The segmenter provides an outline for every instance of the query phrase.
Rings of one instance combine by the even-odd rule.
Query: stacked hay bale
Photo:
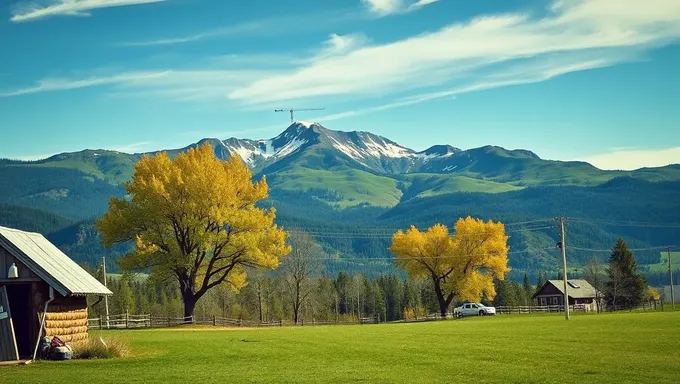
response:
[[[62,340],[62,341],[71,345],[88,342],[87,323],[88,315],[87,308],[82,308],[66,305],[49,305],[45,318],[45,335],[51,338],[55,336]]]

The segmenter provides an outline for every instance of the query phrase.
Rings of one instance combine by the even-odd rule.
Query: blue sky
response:
[[[529,149],[548,159],[587,160],[603,168],[634,168],[680,162],[680,2],[676,0],[477,0],[329,0],[325,1],[123,0],[65,0],[37,1],[11,0],[0,3],[0,126],[4,139],[0,143],[0,157],[35,159],[60,152],[103,148],[135,152],[181,147],[205,137],[269,138],[281,132],[289,123],[287,114],[272,112],[276,108],[326,107],[322,112],[300,112],[299,120],[315,120],[334,130],[369,130],[417,150],[444,143],[467,149],[488,144]]]

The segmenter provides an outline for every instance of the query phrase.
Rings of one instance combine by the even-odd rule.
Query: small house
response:
[[[586,311],[597,311],[596,301],[598,297],[597,290],[589,283],[585,280],[579,279],[574,280],[567,280],[567,290],[569,305],[584,309]],[[537,291],[533,296],[534,304],[540,306],[562,306],[564,303],[564,280],[548,280],[543,286],[539,287]]]
[[[107,288],[40,234],[0,227],[0,361],[32,357],[36,346],[41,337],[57,336],[64,342],[72,344],[87,341],[87,295],[103,296],[113,294]]]

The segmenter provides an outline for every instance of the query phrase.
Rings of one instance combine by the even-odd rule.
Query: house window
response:
[[[551,305],[556,305],[560,304],[558,302],[558,297],[551,297]]]

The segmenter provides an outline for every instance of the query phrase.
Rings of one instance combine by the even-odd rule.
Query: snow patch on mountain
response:
[[[374,140],[370,135],[364,139],[364,144],[366,148],[365,152],[370,155],[376,157],[383,157],[398,158],[411,157],[414,153],[408,149],[391,143],[386,141],[382,138],[378,137],[379,143]]]
[[[282,147],[278,149],[276,156],[279,157],[284,157],[296,152],[300,147],[308,142],[307,140],[296,138],[286,144]]]
[[[318,125],[319,124],[315,122],[303,121],[298,121],[293,124],[298,124],[305,127],[306,128],[310,128],[314,125]]]

